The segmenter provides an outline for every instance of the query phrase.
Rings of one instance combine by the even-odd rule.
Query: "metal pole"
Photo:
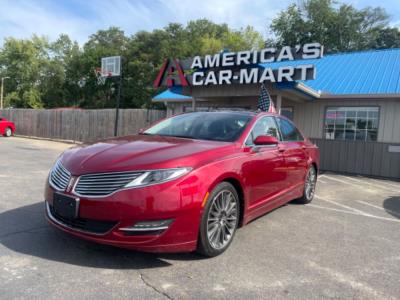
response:
[[[115,125],[114,136],[117,136],[118,132],[119,113],[120,99],[121,95],[122,77],[122,71],[119,77],[119,81],[118,92],[116,104],[116,112]]]
[[[4,84],[4,80],[9,78],[11,77],[2,77],[1,79],[1,83],[0,98],[0,109],[3,109],[3,98]]]
[[[1,78],[1,84],[0,99],[0,109],[3,109],[3,92],[4,78]]]
[[[276,109],[278,114],[281,114],[282,98],[282,94],[280,92],[277,94],[277,98]]]
[[[193,96],[192,101],[192,110],[194,113],[197,109],[195,96],[194,98]]]

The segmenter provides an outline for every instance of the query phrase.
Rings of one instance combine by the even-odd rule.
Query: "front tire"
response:
[[[236,190],[229,182],[222,182],[214,188],[210,195],[204,210],[200,226],[197,251],[201,254],[208,257],[214,257],[224,252],[228,248],[232,241],[235,233],[238,226],[239,220],[240,207],[239,198]]]
[[[302,204],[306,204],[310,203],[313,199],[315,194],[316,183],[317,179],[317,173],[315,168],[312,164],[308,169],[307,173],[304,186],[304,190],[302,198],[296,199],[296,202]]]
[[[12,134],[12,129],[9,127],[8,126],[5,130],[4,136],[6,137],[10,137]]]

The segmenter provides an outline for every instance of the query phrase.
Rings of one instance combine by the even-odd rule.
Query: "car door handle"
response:
[[[282,147],[279,147],[278,150],[279,152],[283,152],[287,150],[286,149]]]

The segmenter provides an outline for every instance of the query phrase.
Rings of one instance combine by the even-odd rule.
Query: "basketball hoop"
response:
[[[111,57],[103,57],[101,60],[101,67],[95,69],[95,73],[97,80],[98,85],[104,85],[106,81],[107,78],[116,77],[121,77],[121,57],[119,56],[113,56]]]
[[[95,69],[95,73],[97,80],[97,84],[100,85],[104,85],[106,81],[106,79],[112,76],[112,72],[103,70],[102,68],[97,68]]]
[[[121,92],[122,81],[121,64],[121,56],[113,56],[109,57],[103,57],[101,60],[101,68],[96,68],[95,72],[98,84],[99,85],[104,85],[107,78],[119,77],[118,92],[116,99],[116,111],[114,131],[114,136],[117,136],[118,132],[119,108],[120,104]],[[114,87],[110,86],[110,90]]]

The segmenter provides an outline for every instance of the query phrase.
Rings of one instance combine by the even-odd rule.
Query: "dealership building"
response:
[[[355,174],[377,176],[400,179],[400,49],[385,49],[324,55],[314,58],[306,55],[299,59],[294,55],[286,60],[273,59],[269,62],[261,62],[254,60],[255,64],[242,66],[241,68],[257,68],[259,73],[266,69],[273,70],[275,76],[283,77],[282,81],[276,78],[264,81],[278,112],[293,120],[306,136],[315,142],[320,147],[321,157],[321,169]],[[175,59],[172,70],[178,73],[175,81],[168,77],[168,71],[165,78],[157,78],[170,87],[153,98],[153,102],[165,103],[168,115],[191,111],[205,111],[219,109],[243,109],[256,110],[260,91],[260,82],[249,77],[251,72],[244,73],[248,80],[234,81],[217,79],[202,77],[203,72],[195,79],[196,74],[185,75]],[[287,80],[276,71],[281,69],[293,76]],[[239,65],[231,66],[232,74],[242,74]],[[242,55],[242,61],[251,60],[251,55],[247,53]],[[212,70],[224,69],[223,66],[214,65]],[[197,70],[205,70],[207,66],[201,65]],[[183,76],[190,77],[187,85]],[[313,66],[309,71],[306,66]],[[164,72],[168,67],[166,63]]]

